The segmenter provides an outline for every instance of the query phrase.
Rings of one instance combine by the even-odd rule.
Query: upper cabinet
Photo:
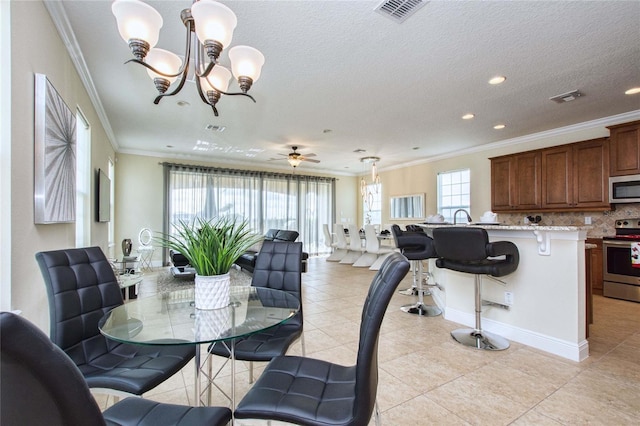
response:
[[[608,200],[609,148],[607,139],[603,138],[583,142],[499,157],[491,158],[492,180],[492,210],[497,212],[528,211],[549,211],[610,210]]]
[[[640,174],[640,121],[607,127],[610,131],[610,176],[616,176]]]
[[[539,209],[541,205],[540,189],[541,175],[540,161],[541,157],[539,152],[529,152],[520,154],[498,157],[491,160],[491,179],[492,210],[496,212],[502,211],[525,210]]]

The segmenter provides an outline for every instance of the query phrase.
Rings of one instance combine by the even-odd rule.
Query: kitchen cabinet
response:
[[[606,137],[592,140],[505,156],[492,158],[492,210],[498,212],[527,211],[586,211],[609,210],[608,194],[609,158],[609,146]]]
[[[610,131],[610,176],[616,176],[640,174],[640,121],[633,122],[607,127]]]
[[[528,152],[520,154],[496,158],[491,160],[491,179],[492,211],[510,211],[540,209],[540,182],[541,177],[540,152]]]
[[[554,210],[601,208],[608,209],[610,206],[608,200],[609,152],[606,138],[602,138],[546,149],[541,151],[542,179],[542,208]]]

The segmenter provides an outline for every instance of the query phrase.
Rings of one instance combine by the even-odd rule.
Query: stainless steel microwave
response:
[[[640,203],[640,175],[628,175],[626,176],[617,176],[609,178],[609,203]]]

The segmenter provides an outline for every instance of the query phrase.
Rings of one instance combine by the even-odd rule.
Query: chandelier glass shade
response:
[[[293,168],[295,168],[300,165],[302,161],[297,157],[289,157],[287,161]]]
[[[215,116],[219,116],[216,105],[222,94],[246,96],[255,102],[254,98],[247,93],[253,84],[259,79],[265,59],[261,52],[250,46],[236,46],[230,49],[228,55],[231,62],[231,68],[240,88],[240,92],[227,92],[232,72],[218,64],[218,57],[231,42],[237,19],[233,11],[226,6],[213,0],[195,0],[190,9],[181,10],[181,19],[187,31],[183,63],[179,56],[166,50],[155,48],[159,38],[159,31],[163,24],[163,18],[154,8],[139,0],[116,0],[112,5],[112,11],[116,19],[120,35],[130,47],[134,58],[126,62],[135,62],[147,68],[148,74],[153,81],[159,93],[153,103],[158,104],[163,97],[176,95],[183,87],[193,62],[193,68],[198,93],[202,101],[212,107]],[[168,92],[169,87],[179,79],[173,91]]]
[[[377,171],[377,167],[376,163],[381,159],[378,157],[371,156],[369,157],[364,157],[359,160],[363,163],[368,163],[372,164],[371,169],[371,183],[376,185],[374,186],[376,193],[377,193],[380,182],[380,178]],[[360,191],[363,202],[368,208],[371,212],[373,201],[373,193],[370,191],[368,191],[368,185],[366,180],[364,176],[360,179]]]

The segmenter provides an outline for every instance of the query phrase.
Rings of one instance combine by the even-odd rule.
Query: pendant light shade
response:
[[[261,69],[265,61],[264,55],[258,50],[249,46],[240,45],[230,49],[228,54],[231,62],[233,74],[237,80],[241,77],[246,77],[251,78],[254,83],[259,79],[261,73]]]
[[[146,57],[146,62],[154,68],[164,74],[178,74],[182,64],[182,60],[176,54],[163,49],[155,48],[150,50]],[[172,77],[168,77],[160,75],[149,69],[146,70],[151,79],[159,78],[163,78],[167,80],[171,83],[175,81],[178,76]]]
[[[210,0],[201,0],[194,3],[191,8],[191,12],[195,22],[196,34],[201,43],[204,44],[208,41],[218,41],[223,47],[227,47],[231,42],[234,30],[237,24],[237,18],[233,11],[223,4]]]
[[[163,24],[162,16],[152,7],[138,0],[117,0],[112,5],[112,12],[116,17],[118,29],[121,36],[128,44],[130,40],[143,40],[152,48],[157,44],[159,36],[159,31]]]
[[[232,76],[230,71],[226,68],[221,66],[215,66],[207,77],[201,77],[201,84],[204,91],[216,90],[223,91],[227,91],[229,84],[229,82]]]

